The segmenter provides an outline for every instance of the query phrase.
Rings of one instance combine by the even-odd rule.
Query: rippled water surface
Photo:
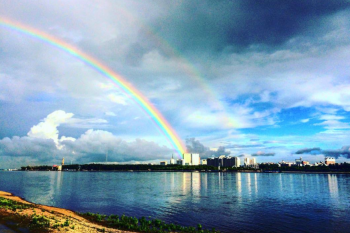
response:
[[[206,228],[215,228],[225,232],[282,232],[350,232],[350,175],[344,174],[271,174],[249,173],[201,173],[179,172],[0,172],[0,190],[11,192],[32,202],[65,208],[82,212],[97,212],[107,214],[124,214],[137,217],[148,216],[159,218],[165,221],[194,226],[200,223]]]

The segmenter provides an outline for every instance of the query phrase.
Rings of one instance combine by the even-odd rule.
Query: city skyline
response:
[[[350,5],[348,1],[322,2],[286,1],[282,3],[259,3],[252,1],[224,1],[214,4],[209,1],[104,1],[87,3],[71,1],[25,3],[18,1],[1,1],[0,17],[25,25],[59,39],[89,55],[124,79],[126,84],[131,86],[141,93],[160,114],[188,148],[188,152],[200,153],[202,158],[222,153],[236,156],[255,157],[260,162],[293,161],[301,156],[310,162],[323,161],[326,156],[336,157],[339,162],[347,161],[350,156],[350,75],[349,71],[350,51]],[[109,161],[126,163],[169,160],[173,154],[180,158],[176,144],[177,137],[172,138],[154,122],[153,114],[148,113],[117,85],[113,83],[94,67],[52,45],[5,26],[2,20],[0,27],[0,107],[0,168],[32,164],[48,164],[62,157],[81,163],[105,160],[107,152]]]

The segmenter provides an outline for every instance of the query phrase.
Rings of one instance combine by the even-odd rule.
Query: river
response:
[[[0,172],[0,190],[10,192],[27,200],[36,203],[70,209],[81,212],[91,212],[107,214],[125,214],[130,216],[158,218],[170,223],[176,223],[187,226],[196,226],[199,222],[207,229],[215,228],[224,232],[350,232],[350,174],[298,174],[234,173],[160,172],[17,172]]]

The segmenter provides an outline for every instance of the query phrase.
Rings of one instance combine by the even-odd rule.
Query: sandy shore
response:
[[[12,195],[11,193],[0,191],[0,197],[14,201],[22,204],[29,205],[29,208],[13,210],[4,208],[0,206],[0,223],[17,232],[28,232],[28,228],[30,232],[85,232],[126,232],[128,231],[123,231],[96,224],[91,222],[72,211],[65,209],[53,207],[31,203],[19,197]],[[50,227],[41,227],[37,228],[33,227],[33,216],[43,217],[50,222]]]

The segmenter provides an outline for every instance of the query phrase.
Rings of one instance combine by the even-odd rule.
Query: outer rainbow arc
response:
[[[5,27],[25,34],[43,41],[68,53],[82,61],[90,66],[100,73],[107,77],[116,84],[144,110],[151,116],[156,124],[160,129],[162,133],[166,136],[182,158],[182,154],[186,152],[185,147],[177,134],[167,121],[157,109],[148,101],[146,97],[142,95],[139,91],[130,84],[125,81],[122,76],[119,75],[113,71],[108,67],[96,59],[65,42],[46,33],[39,30],[17,22],[7,19],[0,17],[0,25]]]
[[[224,104],[220,102],[218,94],[214,89],[209,86],[207,82],[204,81],[199,70],[184,56],[173,46],[166,40],[159,35],[158,34],[155,29],[144,23],[140,20],[135,17],[129,12],[122,8],[118,8],[119,12],[129,19],[127,20],[134,21],[138,25],[140,25],[142,30],[149,36],[168,54],[172,56],[181,62],[182,68],[189,77],[197,82],[200,86],[202,91],[206,92],[206,93],[210,98],[212,106],[216,109],[223,112],[219,116],[220,122],[225,122],[225,127],[235,128],[239,126],[239,122],[230,116]]]

